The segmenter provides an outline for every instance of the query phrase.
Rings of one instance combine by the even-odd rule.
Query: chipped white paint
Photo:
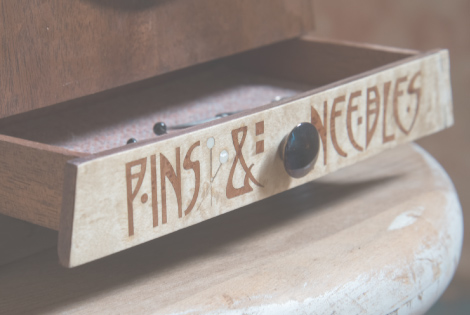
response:
[[[417,207],[417,208],[399,215],[395,218],[388,228],[388,230],[396,230],[401,229],[410,225],[411,225],[416,222],[416,221],[422,214],[424,210],[424,207]]]
[[[376,270],[372,269],[362,273],[353,280],[343,283],[324,293],[301,300],[293,299],[280,303],[275,301],[280,297],[270,297],[265,299],[257,305],[243,308],[229,309],[222,308],[207,313],[202,309],[194,313],[234,315],[239,314],[273,315],[298,314],[423,314],[428,310],[444,291],[450,282],[460,256],[463,234],[461,211],[457,195],[450,191],[446,196],[447,202],[443,211],[449,214],[436,239],[429,239],[430,244],[421,246],[414,251],[413,259],[401,257],[380,269]],[[403,224],[423,214],[423,209],[405,212],[401,215],[404,219],[398,220]],[[302,291],[306,292],[313,291],[304,282]],[[404,283],[402,279],[407,279],[412,283]],[[334,277],[335,270],[333,267],[331,272]],[[397,257],[403,254],[397,251]]]
[[[352,228],[343,231],[326,240],[322,240],[323,246],[309,246],[303,249],[305,252],[284,257],[264,268],[264,284],[251,280],[260,288],[252,291],[260,290],[267,294],[263,299],[252,300],[249,295],[233,301],[233,305],[216,308],[202,306],[193,313],[198,314],[222,314],[226,315],[243,314],[269,315],[288,314],[423,314],[431,307],[444,291],[452,278],[460,258],[463,235],[463,221],[460,204],[451,182],[444,170],[430,155],[416,145],[412,145],[413,150],[422,158],[432,175],[422,179],[436,189],[405,201],[397,202],[397,206]],[[284,278],[290,272],[285,270],[290,263],[295,270],[303,266],[302,273],[309,276],[297,286]],[[341,248],[348,248],[348,244],[353,244],[365,252],[355,255]],[[241,286],[248,290],[245,285],[232,280],[234,291]],[[246,282],[251,275],[241,276]],[[407,184],[416,187],[419,182]],[[266,269],[278,271],[271,274]],[[268,277],[276,278],[280,281],[274,281]],[[283,286],[288,286],[289,290],[283,290]]]

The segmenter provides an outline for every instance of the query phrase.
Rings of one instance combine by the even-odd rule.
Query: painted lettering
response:
[[[147,158],[143,158],[132,162],[126,163],[126,177],[127,195],[128,217],[128,232],[129,236],[134,235],[133,210],[133,202],[137,195],[142,185],[145,174],[146,168]],[[140,170],[136,173],[132,173],[132,169],[136,167],[136,166],[140,166]],[[137,178],[137,183],[134,189],[132,189],[132,181]]]
[[[361,96],[361,91],[356,91],[352,93],[351,92],[349,99],[347,109],[347,124],[346,122],[348,137],[349,139],[354,148],[359,151],[363,151],[363,147],[358,144],[355,139],[353,134],[352,127],[352,113],[358,110],[358,105],[353,105],[354,99],[355,99]],[[362,123],[362,117],[358,117],[358,124]]]
[[[395,140],[396,136],[409,135],[416,123],[420,108],[422,93],[422,71],[417,71],[380,84],[376,83],[333,97],[330,109],[327,100],[323,100],[323,113],[310,105],[310,121],[318,131],[323,151],[323,164],[327,165],[329,155],[336,153],[344,158],[356,151],[362,152],[368,148],[376,137],[377,142],[387,143]],[[201,141],[197,141],[188,148],[181,165],[181,148],[176,146],[173,163],[161,152],[125,164],[127,199],[128,231],[129,236],[134,235],[134,210],[138,200],[149,208],[151,203],[153,227],[168,223],[168,217],[168,180],[172,187],[176,198],[175,213],[177,208],[179,218],[189,215],[195,208],[200,194],[201,186],[201,163],[197,157],[200,152]],[[212,184],[218,173],[228,175],[225,193],[227,199],[231,199],[253,191],[255,186],[264,187],[255,177],[252,170],[255,164],[248,163],[243,151],[248,135],[254,135],[248,143],[256,145],[250,147],[254,160],[260,161],[259,153],[272,152],[273,147],[265,148],[265,142],[271,146],[271,142],[266,141],[265,128],[265,119],[254,122],[254,133],[248,133],[248,127],[244,126],[231,131],[231,137],[235,154],[231,161],[224,142],[220,148],[219,166],[213,175],[212,168],[212,153],[215,143],[214,136],[207,139],[207,146],[210,150],[207,154],[210,166],[207,182]],[[189,188],[182,182],[184,173],[180,173],[183,166],[183,172],[188,171],[194,173],[194,192],[182,194],[182,187]],[[234,187],[234,178],[244,179],[240,188]],[[328,140],[329,136],[335,150],[328,152]],[[382,119],[382,136],[377,131],[380,119]],[[348,153],[349,145],[345,143],[346,134],[353,149]],[[230,170],[222,165],[230,160],[232,164]],[[160,160],[159,174],[157,178],[157,154]],[[139,192],[145,181],[144,189],[152,190],[143,193]],[[199,207],[204,203],[204,195],[210,194],[204,191]],[[147,169],[150,168],[150,178],[145,178]],[[212,206],[212,186],[209,186],[211,199],[210,203]],[[243,172],[240,177],[234,177],[237,171]],[[158,188],[161,195],[161,201],[157,199]],[[158,177],[160,180],[160,187],[156,186]],[[365,129],[361,128],[365,118]],[[170,217],[176,219],[176,213]]]
[[[347,157],[347,153],[343,151],[339,144],[337,140],[336,133],[336,118],[340,117],[342,114],[342,110],[336,110],[336,106],[340,103],[345,102],[345,97],[343,94],[342,96],[336,97],[333,102],[330,118],[330,132],[333,145],[336,151],[340,156]]]
[[[399,100],[400,97],[403,96],[404,92],[400,87],[400,83],[401,84],[407,81],[407,76],[405,76],[397,79],[394,90],[393,97],[393,112],[395,120],[396,123],[401,130],[406,134],[409,134],[403,126],[399,116],[398,110]]]
[[[166,178],[168,178],[173,188],[176,195],[177,202],[178,208],[178,215],[180,219],[182,216],[182,210],[181,189],[180,156],[180,147],[175,148],[176,160],[176,172],[169,161],[164,155],[160,153],[160,172],[161,186],[162,208],[162,222],[163,224],[167,223],[167,215],[166,192]]]
[[[254,165],[252,164],[249,168],[247,165],[244,158],[242,151],[243,146],[246,139],[247,133],[247,125],[238,129],[232,130],[232,139],[236,154],[229,175],[226,188],[226,197],[230,199],[247,193],[253,191],[253,189],[250,185],[250,181],[259,187],[263,187],[255,178],[252,173],[251,170]],[[245,172],[244,185],[240,188],[235,188],[233,185],[233,178],[236,166],[239,161]],[[240,142],[238,140],[238,134],[242,132],[242,138]]]
[[[187,209],[184,211],[185,215],[188,215],[194,207],[197,199],[198,197],[200,186],[200,162],[198,161],[191,161],[191,155],[193,151],[196,147],[200,146],[200,141],[198,141],[192,145],[188,151],[185,157],[183,164],[183,168],[186,170],[193,170],[195,177],[195,188],[192,199]]]
[[[378,122],[380,106],[380,97],[377,86],[374,86],[367,89],[366,113],[366,149],[371,141],[376,129]],[[374,119],[371,126],[370,121],[372,115],[374,115]],[[370,95],[373,94],[373,97]]]
[[[409,84],[407,91],[408,94],[414,94],[416,97],[416,109],[415,114],[408,132],[409,133],[413,127],[416,121],[419,111],[420,105],[421,91],[421,87],[416,87],[415,85],[415,81],[419,78],[421,78],[421,71],[418,71],[412,78]]]
[[[411,79],[407,89],[407,94],[416,94],[416,104],[414,114],[411,125],[408,129],[404,127],[400,117],[399,105],[398,98],[404,94],[403,90],[396,91],[399,89],[398,84],[406,81],[406,77],[398,79],[397,84],[395,90],[396,100],[394,96],[394,115],[396,123],[398,127],[404,134],[408,135],[413,127],[415,123],[419,111],[420,97],[420,88],[415,88],[415,83],[416,79],[420,76],[420,72],[417,72]],[[406,109],[406,113],[410,115],[411,108],[411,104],[408,104]]]
[[[156,160],[156,156],[155,154],[150,156],[151,166],[151,178],[152,200],[152,209],[153,223],[153,227],[159,226],[158,225],[158,210],[157,189],[157,171]]]
[[[314,125],[318,132],[319,133],[322,144],[323,152],[323,157],[324,165],[328,164],[327,163],[327,126],[328,108],[327,103],[325,100],[324,105],[323,114],[324,118],[322,123],[321,119],[318,113],[314,108],[312,105],[311,110],[311,121],[312,125]]]
[[[392,141],[395,139],[395,135],[391,134],[387,135],[387,110],[389,95],[391,85],[391,81],[389,81],[384,84],[383,111],[383,127],[382,138],[382,142],[385,143]]]

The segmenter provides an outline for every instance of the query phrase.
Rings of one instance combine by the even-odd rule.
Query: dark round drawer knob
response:
[[[284,163],[284,168],[289,175],[294,178],[301,178],[308,174],[313,168],[318,157],[320,142],[319,134],[316,128],[310,123],[305,122],[298,125],[286,136],[281,144],[280,151],[281,158]]]

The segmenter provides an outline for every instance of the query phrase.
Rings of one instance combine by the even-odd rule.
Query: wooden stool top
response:
[[[463,236],[462,215],[458,199],[450,179],[434,159],[416,145],[405,145],[292,190],[106,258],[74,269],[66,269],[58,265],[56,249],[40,250],[55,237],[50,231],[41,228],[8,250],[3,249],[4,256],[0,261],[0,313],[40,312],[82,314],[101,313],[216,314],[333,313],[355,314],[424,311],[434,303],[449,283],[459,260]],[[38,253],[18,260],[26,251]],[[1,217],[0,221],[13,219]]]

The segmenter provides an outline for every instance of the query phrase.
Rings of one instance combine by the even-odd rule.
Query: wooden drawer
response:
[[[422,53],[408,50],[321,40],[305,36],[168,74],[129,86],[0,120],[0,212],[4,214],[60,231],[58,250],[61,263],[68,267],[80,265],[170,233],[292,188],[395,146],[441,130],[453,124],[448,54],[445,49]],[[278,153],[280,143],[293,127],[302,122],[311,122],[318,129],[321,139],[320,153],[314,169],[307,176],[297,179],[288,177]],[[155,122],[163,121],[170,127],[213,117],[219,113],[235,114],[161,136],[153,134],[152,127]],[[126,140],[132,137],[138,138],[138,143],[126,145]]]

